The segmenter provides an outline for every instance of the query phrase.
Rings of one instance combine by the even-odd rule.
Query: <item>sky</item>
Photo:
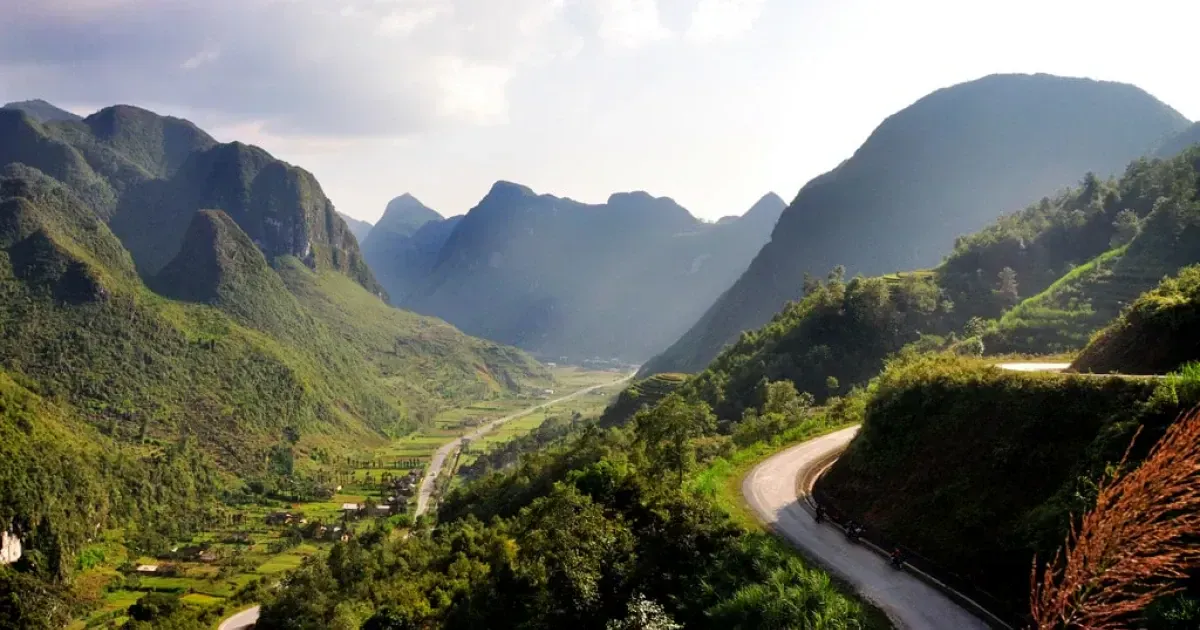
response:
[[[1200,21],[1200,3],[1189,0],[1008,0],[1004,2],[949,0],[232,0],[0,0],[0,101],[42,98],[82,114],[120,102],[190,119],[220,140],[250,142],[314,173],[339,211],[363,220],[377,221],[388,200],[407,191],[446,216],[465,213],[501,178],[585,202],[603,202],[612,192],[638,190],[673,198],[703,219],[742,213],[767,191],[791,200],[804,183],[849,157],[883,119],[935,89],[1000,72],[1040,72],[1134,83],[1194,120],[1200,117],[1200,85],[1192,75],[1194,25]]]

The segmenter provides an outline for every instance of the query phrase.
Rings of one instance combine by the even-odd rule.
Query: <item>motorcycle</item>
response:
[[[855,523],[851,522],[846,525],[846,537],[852,542],[857,542],[860,538],[863,532],[863,527]]]
[[[826,513],[825,509],[821,507],[817,507],[814,518],[815,522],[818,524],[822,523],[826,517]]]
[[[902,553],[897,549],[891,555],[889,561],[892,567],[896,569],[903,569],[904,561]]]

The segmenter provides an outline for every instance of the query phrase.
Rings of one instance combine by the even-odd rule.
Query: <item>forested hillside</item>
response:
[[[967,586],[985,593],[987,604],[1017,623],[1027,611],[1030,567],[1035,553],[1045,561],[1062,545],[1070,520],[1090,508],[1095,500],[1097,483],[1111,473],[1140,426],[1143,430],[1131,457],[1137,462],[1171,422],[1200,401],[1195,375],[1157,380],[1005,372],[978,360],[950,357],[921,357],[890,365],[871,390],[861,431],[846,453],[817,484],[817,498],[841,517],[865,522],[873,539],[887,545],[899,544],[962,587]],[[1153,628],[1193,627],[1159,620]]]
[[[1140,89],[1129,85],[1041,75],[996,75],[936,91],[884,121],[850,159],[806,185],[782,215],[768,243],[756,257],[746,272],[679,341],[643,368],[644,373],[700,370],[743,331],[763,326],[787,301],[802,296],[804,273],[820,276],[840,264],[851,274],[875,275],[930,267],[938,263],[956,237],[982,228],[1002,213],[1024,205],[1078,180],[1081,173],[1092,171],[1104,178],[1189,124],[1181,115]]]
[[[550,373],[519,350],[466,336],[445,322],[394,308],[366,288],[375,282],[358,256],[356,243],[310,176],[246,145],[218,145],[187,122],[118,107],[66,127],[42,126],[22,112],[0,112],[0,123],[19,133],[0,137],[0,342],[0,410],[5,454],[0,461],[0,530],[19,536],[26,550],[16,571],[0,566],[0,616],[22,628],[57,627],[95,603],[70,584],[82,546],[100,534],[139,553],[165,553],[170,544],[216,522],[219,499],[330,496],[315,468],[342,453],[372,448],[430,422],[435,412],[449,404],[539,391],[551,383]],[[38,163],[56,174],[52,176],[18,160]],[[79,137],[79,149],[56,137]],[[132,129],[159,131],[131,137]]]
[[[356,240],[310,173],[277,160],[259,148],[238,143],[220,144],[186,120],[161,116],[139,108],[123,105],[106,108],[78,122],[69,120],[40,123],[20,110],[0,110],[0,166],[19,162],[38,169],[66,185],[105,221],[132,255],[141,273],[155,274],[177,253],[193,213],[203,209],[226,210],[269,258],[291,254],[315,269],[333,269],[351,276],[373,294],[383,292],[363,260]]]
[[[1164,279],[1157,287],[1140,297],[1114,321],[1094,337],[1072,364],[1072,368],[1080,372],[1140,374],[1162,374],[1178,370],[1193,362],[1200,361],[1200,340],[1197,336],[1197,318],[1200,313],[1200,267],[1193,265],[1183,269],[1178,276]]]
[[[642,360],[671,340],[735,279],[764,241],[784,204],[776,195],[765,196],[742,217],[714,224],[704,223],[670,199],[653,197],[643,192],[615,194],[603,205],[590,205],[548,195],[539,195],[524,186],[501,182],[454,227],[426,278],[400,304],[447,320],[469,333],[510,344],[550,357],[623,359],[629,363]]]
[[[695,486],[706,467],[722,461],[744,437],[753,442],[764,429],[783,429],[774,439],[799,439],[844,423],[843,416],[811,409],[788,383],[775,383],[749,426],[759,433],[722,434],[706,406],[667,395],[655,409],[641,412],[628,424],[604,430],[588,425],[547,450],[526,453],[513,470],[487,476],[452,493],[439,511],[436,529],[417,528],[399,537],[382,529],[335,548],[325,561],[306,564],[267,597],[258,626],[266,629],[335,626],[374,628],[432,627],[447,628],[746,628],[797,627],[864,630],[889,627],[883,616],[852,601],[825,574],[810,567],[768,535],[739,528]]]

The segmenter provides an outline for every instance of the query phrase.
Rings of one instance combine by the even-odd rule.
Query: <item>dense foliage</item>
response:
[[[946,326],[944,322],[953,312],[953,306],[942,299],[930,273],[910,273],[884,278],[855,278],[846,283],[839,268],[824,283],[809,278],[804,299],[787,305],[771,322],[759,330],[743,333],[737,342],[724,351],[706,370],[687,382],[683,391],[712,405],[722,417],[739,417],[745,409],[760,405],[766,380],[788,380],[798,389],[821,399],[847,392],[853,385],[865,382],[879,372],[887,356],[920,339],[921,331],[932,335]]]
[[[521,351],[469,337],[443,322],[394,309],[363,287],[364,277],[337,263],[337,248],[325,250],[335,263],[278,254],[220,209],[180,214],[192,224],[176,257],[147,281],[163,294],[152,292],[138,273],[148,269],[111,230],[106,220],[132,216],[130,187],[184,172],[214,144],[190,124],[120,107],[79,123],[64,123],[52,133],[19,112],[0,111],[0,126],[10,125],[14,135],[0,135],[0,163],[24,158],[47,167],[54,178],[25,164],[6,164],[0,172],[0,429],[4,453],[0,467],[0,531],[18,534],[27,550],[19,564],[1,569],[0,596],[18,627],[61,626],[61,618],[97,602],[107,576],[89,575],[84,586],[63,587],[88,567],[74,563],[85,542],[109,533],[133,553],[160,554],[212,521],[218,496],[230,500],[328,497],[333,491],[315,481],[313,468],[332,454],[373,447],[429,421],[437,409],[454,401],[504,396],[549,384],[550,374]],[[298,202],[292,193],[316,200],[318,191],[300,181],[294,189],[281,179],[268,186],[260,178],[301,176],[265,157],[248,194],[212,178],[192,181],[205,195],[243,216],[264,205],[284,211]],[[148,627],[204,627],[211,624],[189,608],[167,625],[154,621]],[[138,236],[166,252],[150,218]],[[258,150],[215,148],[235,163]],[[187,206],[169,185],[166,190],[179,210]],[[324,228],[339,234],[340,219]]]
[[[690,476],[697,465],[729,451],[731,437],[719,433],[705,404],[688,402],[676,395],[637,415],[629,427],[601,430],[593,426],[551,449],[527,453],[510,473],[491,475],[451,493],[440,510],[437,529],[396,536],[381,531],[337,547],[325,562],[311,562],[291,577],[263,610],[263,628],[496,628],[624,628],[649,614],[663,627],[759,628],[764,627],[874,628],[880,621],[836,590],[825,574],[808,568],[773,540],[738,528],[703,495],[696,495],[680,480]],[[788,383],[773,383],[768,401],[752,415],[777,418],[786,429],[805,422],[824,427],[825,415],[814,416],[801,396]]]
[[[1071,366],[1081,372],[1118,372],[1134,374],[1159,374],[1174,371],[1188,363],[1200,360],[1200,340],[1197,336],[1200,322],[1200,266],[1186,267],[1177,277],[1167,278],[1156,288],[1137,299],[1129,310],[1096,336]]]
[[[1032,556],[1050,557],[1062,541],[1070,515],[1084,512],[1094,500],[1095,481],[1106,473],[1106,467],[1119,460],[1137,428],[1144,427],[1134,455],[1135,461],[1176,417],[1200,401],[1200,383],[1190,376],[1163,380],[1005,372],[977,359],[944,356],[912,358],[892,364],[873,387],[862,429],[842,459],[818,482],[817,497],[842,515],[865,523],[874,539],[903,545],[917,558],[963,585],[988,593],[995,608],[1016,618],[1027,603],[1028,575]]]
[[[643,409],[656,406],[661,400],[681,387],[685,381],[687,375],[666,373],[651,376],[634,382],[620,392],[616,399],[604,411],[599,420],[600,425],[605,427],[622,425],[632,419],[635,414]]]
[[[997,275],[1011,268],[1020,301],[983,339],[989,351],[1053,352],[1083,347],[1092,333],[1116,317],[1120,310],[1163,278],[1200,258],[1196,237],[1200,213],[1197,199],[1200,150],[1192,149],[1170,159],[1138,160],[1130,164],[1121,178],[1104,182],[1089,174],[1078,187],[1004,218],[979,233],[959,239],[954,251],[939,270],[939,283],[964,314],[995,318],[1012,303],[987,299],[996,295]]]

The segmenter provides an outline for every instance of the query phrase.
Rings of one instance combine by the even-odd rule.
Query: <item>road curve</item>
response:
[[[567,401],[587,394],[593,391],[622,383],[631,380],[637,371],[611,382],[592,386],[576,391],[571,394],[547,401],[512,414],[490,421],[468,434],[461,436],[437,449],[430,461],[429,470],[420,483],[414,516],[419,516],[427,512],[435,483],[445,464],[446,459],[461,446],[464,440],[473,440],[487,433],[500,424],[522,417],[545,407]]]
[[[217,630],[242,630],[253,627],[256,624],[260,614],[261,607],[257,605],[237,613],[223,621],[219,626]]]
[[[997,364],[996,367],[1005,370],[1027,372],[1062,372],[1070,367],[1071,363],[1057,362],[1041,362],[1019,361],[1017,362],[1009,362]]]
[[[817,524],[800,503],[797,494],[797,479],[813,476],[832,461],[847,446],[859,429],[855,426],[802,443],[773,456],[757,466],[743,480],[742,493],[758,517],[778,534],[814,558],[828,570],[853,585],[862,596],[882,610],[897,628],[917,630],[986,630],[989,626],[932,587],[906,572],[893,569],[886,559],[862,545],[848,542],[842,531],[827,524]]]

